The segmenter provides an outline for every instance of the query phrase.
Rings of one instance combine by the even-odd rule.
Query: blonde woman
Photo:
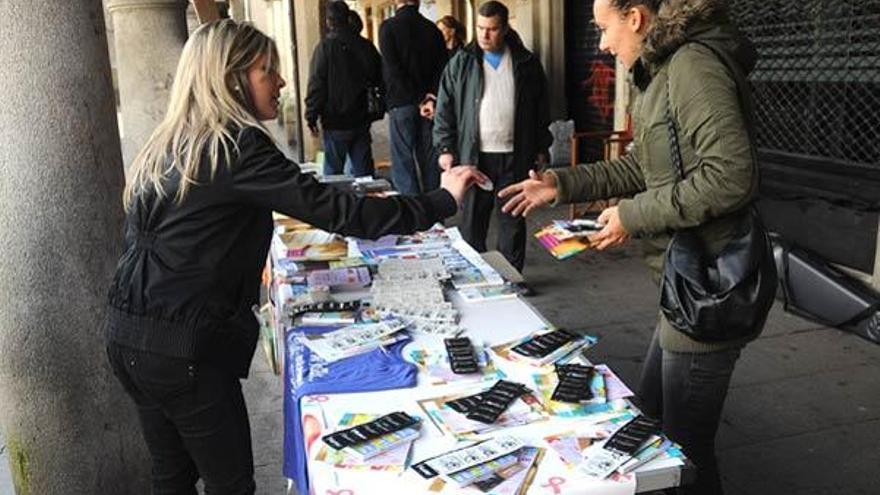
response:
[[[421,196],[380,199],[358,197],[326,187],[303,173],[278,150],[260,121],[276,117],[279,91],[286,84],[277,71],[278,55],[272,40],[251,26],[225,20],[201,26],[186,43],[180,60],[166,116],[135,160],[131,179],[125,190],[125,247],[111,287],[105,329],[109,359],[117,376],[137,406],[144,436],[152,457],[153,494],[195,494],[195,482],[201,477],[207,494],[253,494],[255,489],[248,417],[239,380],[247,375],[257,339],[257,324],[250,308],[258,301],[260,272],[266,258],[272,230],[271,213],[274,209],[330,231],[368,238],[423,229],[455,213],[467,187],[485,178],[473,169],[444,173],[441,189]]]

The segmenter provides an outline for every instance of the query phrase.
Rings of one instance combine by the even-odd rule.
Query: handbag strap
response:
[[[733,75],[741,108],[749,136],[753,160],[757,165],[757,155],[754,146],[754,118],[751,107],[752,103],[751,95],[747,87],[741,87],[746,83],[743,75],[735,67],[731,67],[719,51],[711,45],[698,40],[690,40],[689,43],[694,43],[705,47],[711,51]],[[665,113],[672,162],[676,170],[679,180],[684,180],[685,176],[684,166],[680,146],[679,135],[672,111],[670,84],[670,78],[667,70],[666,91],[667,95]]]
[[[683,161],[680,148],[677,128],[671,110],[671,98],[669,88],[669,79],[667,76],[667,96],[665,112],[665,116],[667,124],[668,137],[672,162],[680,180],[684,180],[685,176],[684,171]]]

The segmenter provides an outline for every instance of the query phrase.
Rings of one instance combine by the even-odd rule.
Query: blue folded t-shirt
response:
[[[307,466],[308,454],[305,449],[300,406],[300,399],[305,396],[312,395],[374,391],[412,387],[417,384],[417,367],[403,359],[401,352],[409,340],[396,343],[391,346],[326,364],[321,365],[321,360],[297,340],[298,333],[312,334],[329,332],[342,327],[336,326],[305,327],[301,326],[287,332],[284,369],[284,457],[283,472],[286,477],[293,480],[300,494],[310,494]]]

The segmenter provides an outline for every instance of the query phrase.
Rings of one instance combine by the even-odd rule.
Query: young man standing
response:
[[[329,4],[327,8],[327,25],[329,32],[325,38],[314,50],[306,99],[306,119],[309,128],[314,135],[318,134],[318,118],[321,122],[325,155],[324,174],[329,175],[338,175],[343,173],[347,157],[351,162],[351,174],[357,177],[373,175],[374,169],[371,147],[370,127],[372,120],[368,114],[367,95],[368,87],[384,87],[380,70],[381,59],[377,50],[371,43],[352,30],[350,22],[350,10],[345,2],[337,1]]]
[[[496,192],[528,177],[529,171],[546,162],[547,151],[553,139],[550,133],[546,77],[540,61],[524,47],[518,35],[510,28],[508,9],[498,1],[489,1],[479,8],[477,23],[477,39],[462,50],[450,61],[441,80],[433,134],[435,145],[440,153],[439,164],[444,171],[457,164],[475,165],[492,180],[496,191],[471,190],[465,198],[462,231],[464,238],[478,251],[486,251],[486,236],[493,210],[497,207]],[[516,269],[523,270],[525,255],[526,229],[525,220],[499,211],[497,217],[500,224],[497,248]]]
[[[398,1],[396,15],[382,23],[380,28],[379,39],[383,60],[383,69],[387,92],[387,104],[389,116],[389,133],[392,163],[392,179],[397,190],[403,194],[416,194],[436,189],[439,184],[439,171],[436,166],[431,139],[431,121],[434,111],[434,101],[440,76],[447,61],[447,54],[442,35],[433,23],[419,14],[419,0]]]

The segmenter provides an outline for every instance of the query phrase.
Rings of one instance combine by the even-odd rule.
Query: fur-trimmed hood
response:
[[[729,20],[727,0],[666,0],[662,5],[647,35],[642,57],[649,66],[656,66],[661,64],[681,46],[691,40],[697,40],[714,46],[718,51],[729,55],[732,60],[738,63],[746,74],[752,70],[757,60],[757,53],[751,42],[741,34]]]

